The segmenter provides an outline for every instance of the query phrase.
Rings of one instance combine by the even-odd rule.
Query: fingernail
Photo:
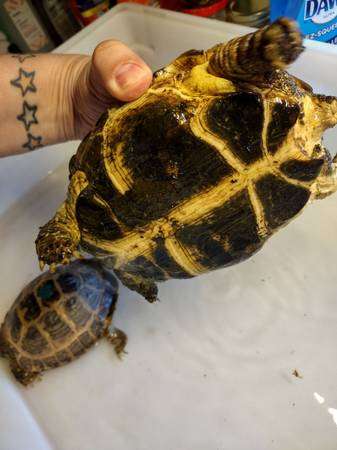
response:
[[[147,74],[139,65],[132,63],[124,63],[116,68],[114,75],[115,80],[119,88],[124,89],[130,87],[134,85]]]

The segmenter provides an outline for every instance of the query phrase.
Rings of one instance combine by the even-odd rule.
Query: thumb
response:
[[[122,101],[130,101],[139,97],[151,84],[152,74],[151,70],[141,58],[121,42],[114,40],[108,40],[99,44],[96,48],[93,54],[90,72],[90,84],[96,90],[99,95],[110,96]]]

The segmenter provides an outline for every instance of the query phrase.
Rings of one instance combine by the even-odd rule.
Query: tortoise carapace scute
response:
[[[156,282],[172,278],[187,278],[246,260],[264,245],[267,239],[299,213],[310,200],[327,196],[337,190],[336,164],[322,144],[322,132],[337,123],[337,102],[335,97],[314,94],[308,84],[284,71],[303,51],[301,36],[294,21],[282,18],[272,24],[248,35],[236,38],[205,51],[189,50],[155,73],[152,85],[140,98],[128,104],[114,106],[104,113],[94,130],[84,139],[70,164],[70,182],[67,198],[51,220],[41,228],[36,243],[38,256],[42,264],[55,265],[68,262],[78,252],[86,252],[105,260],[124,284],[153,302],[157,297]]]
[[[0,330],[0,355],[9,360],[11,369],[18,381],[25,385],[30,384],[48,369],[61,366],[73,360],[85,352],[104,336],[108,338],[115,346],[117,338],[119,347],[118,353],[122,352],[126,341],[126,336],[118,329],[111,331],[110,327],[113,313],[117,299],[118,285],[114,276],[102,266],[99,261],[91,260],[78,260],[66,266],[59,266],[54,273],[46,272],[35,279],[24,288],[7,314]]]

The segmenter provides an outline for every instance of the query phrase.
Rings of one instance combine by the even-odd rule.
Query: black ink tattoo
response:
[[[10,83],[14,86],[21,89],[22,98],[23,98],[28,91],[35,92],[36,92],[36,87],[34,83],[35,71],[29,72],[27,72],[21,68],[19,70],[19,74],[18,78],[11,80]]]
[[[40,136],[34,136],[30,133],[27,134],[28,140],[24,145],[23,143],[23,148],[27,148],[26,149],[31,151],[41,147],[43,146],[41,143],[42,137]]]
[[[20,63],[22,63],[27,59],[36,57],[38,55],[33,54],[29,54],[23,55],[19,54],[10,55],[13,57],[11,58],[15,58],[18,59]]]
[[[32,151],[43,146],[42,141],[42,136],[38,135],[32,135],[29,131],[32,124],[39,124],[36,115],[38,109],[37,105],[30,105],[27,101],[23,101],[23,110],[21,114],[17,116],[17,119],[22,122],[27,132],[27,141],[21,147],[27,150]],[[37,88],[34,83],[35,71],[27,72],[20,67],[18,77],[10,81],[12,85],[21,90],[21,94],[23,98],[28,92],[36,92]],[[36,57],[38,55],[30,54],[22,55],[16,54],[11,56],[17,59],[22,64],[27,59]]]
[[[35,105],[30,105],[25,101],[24,100],[23,106],[23,110],[22,114],[17,116],[17,119],[23,122],[24,125],[27,132],[29,130],[31,125],[34,124],[38,124],[38,121],[36,117],[37,106]]]

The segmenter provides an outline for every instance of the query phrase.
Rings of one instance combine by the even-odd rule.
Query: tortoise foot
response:
[[[59,264],[68,264],[73,257],[78,257],[77,249],[79,240],[77,234],[73,230],[61,223],[55,220],[52,220],[41,228],[35,243],[36,243],[36,248],[41,268],[46,264],[52,267]]]
[[[118,358],[122,359],[122,356],[126,354],[125,348],[128,340],[127,335],[121,330],[117,328],[113,328],[112,330],[107,330],[106,335],[106,337],[111,344],[113,345],[115,352],[118,357]]]

